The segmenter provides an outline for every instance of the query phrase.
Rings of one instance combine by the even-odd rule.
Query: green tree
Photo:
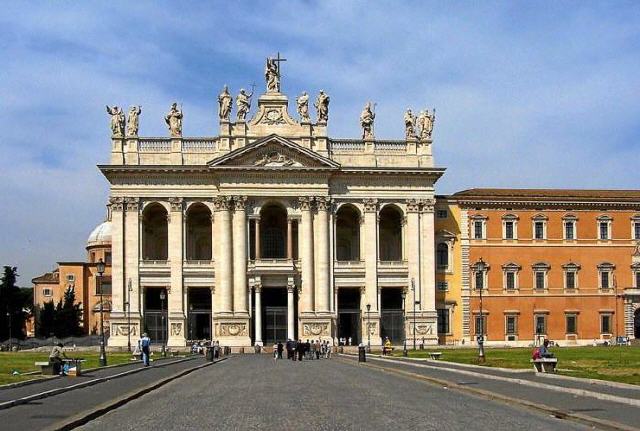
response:
[[[0,287],[0,340],[8,340],[10,331],[12,337],[23,339],[26,335],[24,331],[27,314],[25,311],[25,297],[18,286],[16,286],[16,281],[18,276],[16,267],[4,266]]]
[[[38,307],[34,313],[37,317],[36,318],[36,336],[45,338],[49,337],[51,333],[55,333],[56,313],[55,305],[52,299],[49,301],[44,303],[42,307]]]
[[[75,290],[69,287],[64,294],[64,298],[56,305],[55,320],[55,333],[58,338],[64,338],[72,336],[78,336],[82,335],[82,329],[80,325],[82,314],[80,307],[80,304],[75,304]]]

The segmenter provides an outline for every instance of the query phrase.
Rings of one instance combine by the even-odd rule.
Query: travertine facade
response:
[[[444,171],[433,164],[431,132],[397,141],[376,140],[371,129],[362,140],[333,139],[328,136],[329,98],[325,93],[316,101],[319,121],[310,120],[306,97],[299,101],[300,120],[290,117],[288,97],[280,92],[280,73],[271,58],[266,74],[267,92],[258,98],[256,112],[232,123],[228,91],[220,95],[219,136],[207,138],[182,137],[182,112],[173,106],[167,119],[171,138],[145,138],[123,133],[124,125],[114,122],[110,164],[99,167],[111,185],[113,286],[110,346],[126,346],[128,332],[137,334],[146,329],[156,341],[166,337],[169,346],[184,346],[188,339],[213,338],[228,346],[247,346],[289,338],[363,341],[379,345],[383,336],[389,336],[398,344],[415,336],[429,343],[437,343],[434,255],[434,184]],[[410,298],[413,279],[418,301],[414,317]],[[246,109],[252,95],[245,92],[241,110]]]

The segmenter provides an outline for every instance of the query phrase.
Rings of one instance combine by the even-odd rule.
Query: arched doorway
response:
[[[347,204],[340,207],[336,215],[336,259],[339,261],[360,261],[360,212],[352,205]]]
[[[212,238],[211,213],[208,207],[201,203],[195,203],[189,207],[186,216],[186,260],[193,260],[210,261],[212,257]]]
[[[401,211],[396,205],[387,205],[380,211],[379,232],[379,252],[381,261],[401,261],[403,257],[402,248],[402,223],[403,216]]]
[[[143,222],[142,231],[142,260],[167,260],[168,256],[168,215],[166,209],[160,203],[152,203],[144,209],[142,218]]]

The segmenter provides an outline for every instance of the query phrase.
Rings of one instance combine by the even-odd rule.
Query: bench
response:
[[[37,367],[40,367],[42,376],[43,375],[53,375],[53,364],[47,361],[44,361],[40,362],[36,362],[33,364]]]
[[[442,353],[440,352],[428,352],[430,359],[435,360],[439,360],[442,355]]]
[[[554,372],[556,371],[558,360],[557,358],[540,358],[536,359],[531,359],[530,361],[533,365],[535,371],[543,373]]]

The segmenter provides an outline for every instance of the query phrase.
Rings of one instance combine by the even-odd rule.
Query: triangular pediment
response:
[[[273,134],[255,141],[243,147],[208,162],[210,168],[306,168],[335,169],[341,166],[336,162],[296,143],[277,135]]]

